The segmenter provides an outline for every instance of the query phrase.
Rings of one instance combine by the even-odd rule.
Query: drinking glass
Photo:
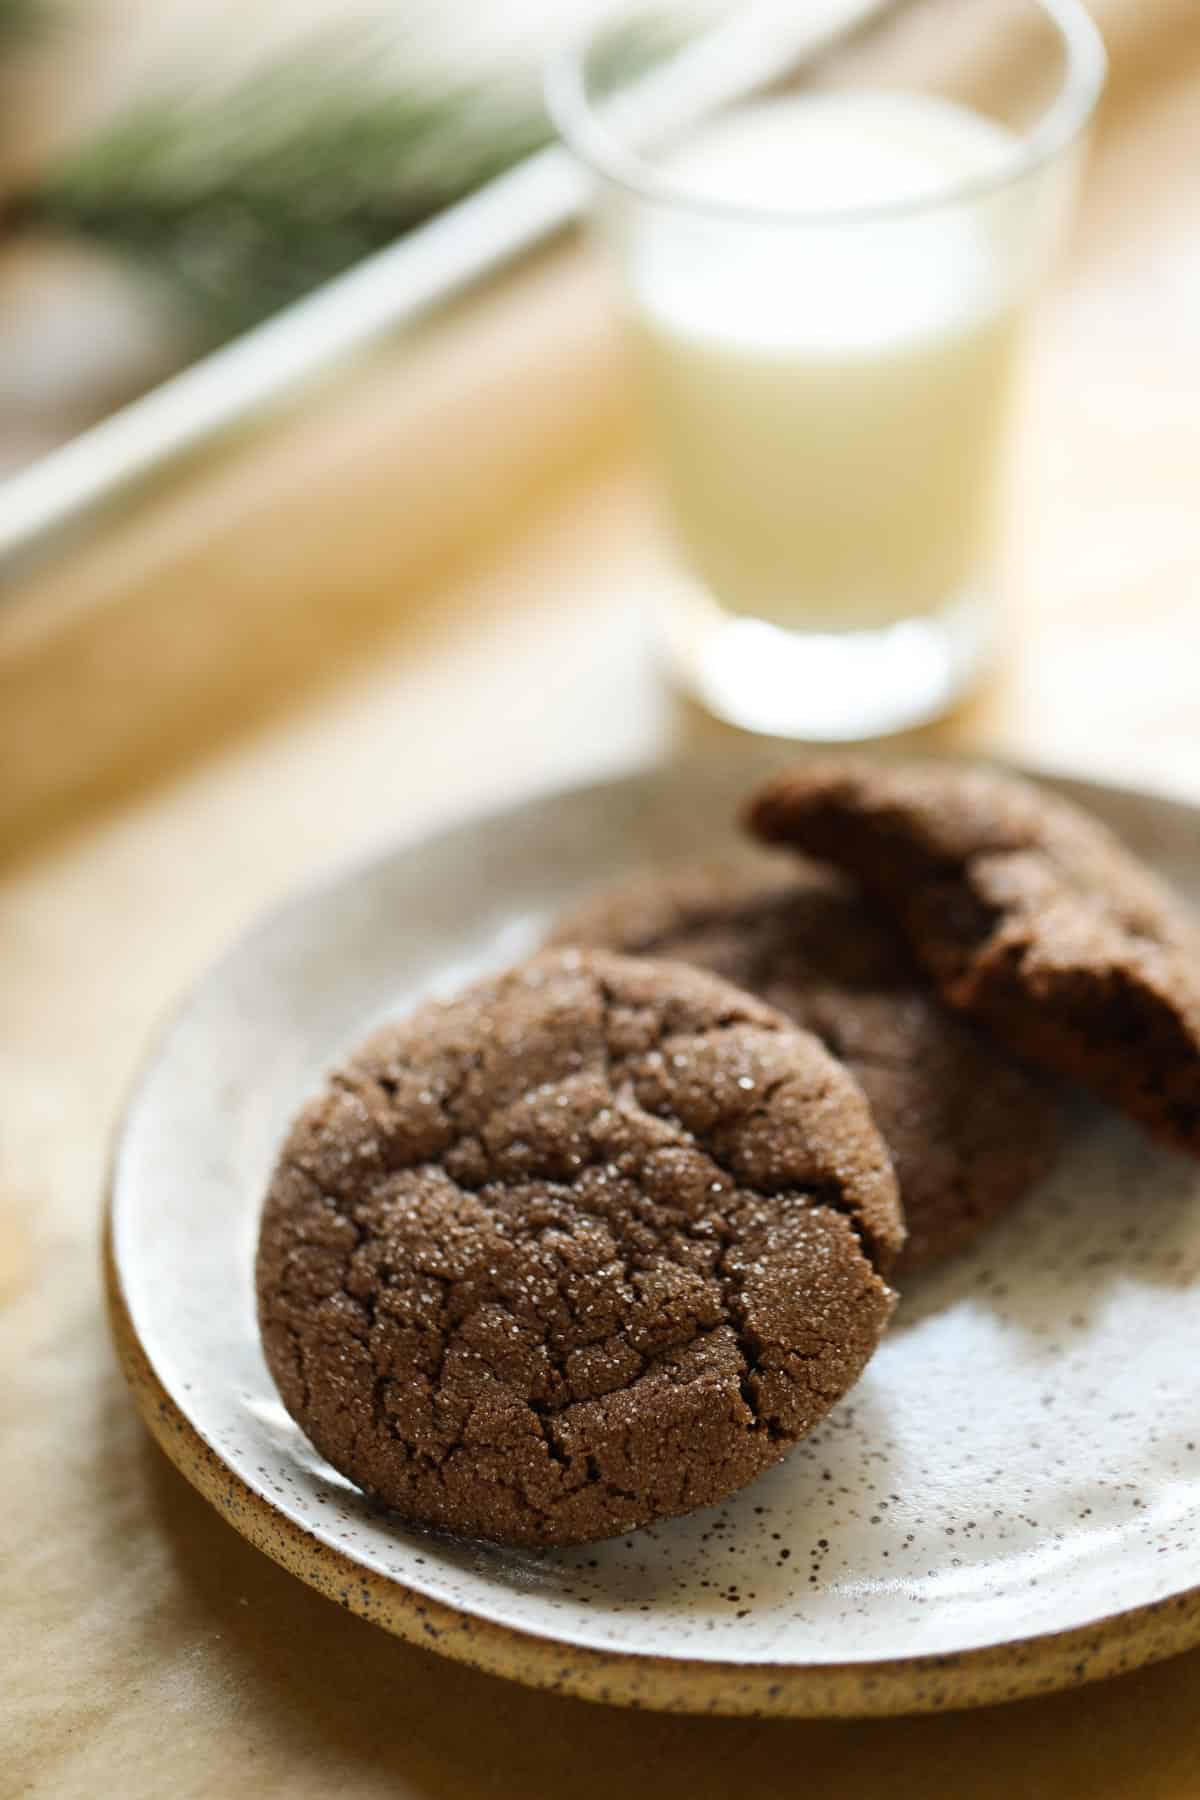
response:
[[[550,64],[548,101],[563,137],[596,178],[597,216],[613,249],[647,416],[686,577],[669,598],[661,636],[678,679],[712,712],[748,729],[816,741],[864,738],[912,727],[948,710],[986,665],[995,643],[994,523],[1006,425],[1024,322],[1068,213],[1087,125],[1103,83],[1106,59],[1096,30],[1077,0],[808,0],[808,4],[695,3],[614,9]]]

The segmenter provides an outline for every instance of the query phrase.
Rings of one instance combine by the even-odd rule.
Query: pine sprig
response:
[[[40,0],[0,0],[0,51],[33,36],[45,23],[43,6]]]
[[[342,58],[338,68],[310,48],[210,99],[178,98],[143,102],[86,143],[8,212],[100,242],[173,282],[187,300],[206,335],[219,340],[259,320],[439,212],[547,141],[548,127],[534,91],[518,82],[440,88],[404,86],[385,91],[359,59]]]
[[[0,232],[47,224],[137,262],[183,296],[202,338],[218,342],[264,318],[466,196],[551,139],[535,67],[513,68],[468,81],[429,72],[387,84],[381,70],[396,67],[395,45],[323,34],[231,87],[205,96],[189,92],[140,101],[75,149],[28,191],[0,200]],[[598,77],[614,87],[670,49],[674,33],[649,10],[612,33]],[[41,9],[45,0],[0,0],[0,7]]]

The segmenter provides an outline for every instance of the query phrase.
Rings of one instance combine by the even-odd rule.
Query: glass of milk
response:
[[[992,532],[1006,421],[1025,315],[1066,217],[1086,125],[1104,81],[1104,50],[1086,12],[1072,0],[778,0],[772,4],[730,3],[606,10],[603,24],[553,62],[547,92],[563,135],[597,179],[598,213],[611,240],[684,574],[670,599],[663,640],[682,683],[713,712],[751,730],[814,740],[862,738],[915,726],[947,710],[984,667],[996,639]]]

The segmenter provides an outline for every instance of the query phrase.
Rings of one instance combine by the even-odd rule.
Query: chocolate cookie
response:
[[[903,1238],[893,1173],[859,1090],[816,1040],[731,985],[682,966],[571,951],[547,954],[378,1033],[303,1111],[289,1134],[266,1198],[256,1272],[265,1353],[286,1405],[322,1453],[357,1484],[416,1523],[513,1544],[566,1544],[604,1537],[719,1500],[780,1459],[860,1376],[895,1303],[883,1277]]]
[[[724,868],[694,868],[643,878],[603,894],[557,923],[552,941],[676,958],[730,979],[812,1031],[850,1068],[864,1092],[895,1165],[908,1232],[900,1270],[923,1266],[962,1248],[992,1220],[1011,1207],[1050,1166],[1056,1145],[1056,1111],[1045,1084],[941,1006],[895,931],[840,875],[815,866],[772,876]]]
[[[1200,929],[1188,910],[1097,821],[1055,796],[1009,776],[949,766],[903,766],[821,759],[772,781],[752,801],[748,820],[759,837],[822,857],[852,873],[888,907],[949,1002],[986,1022],[1002,1041],[1053,1070],[1076,1078],[1135,1118],[1162,1141],[1200,1153]]]

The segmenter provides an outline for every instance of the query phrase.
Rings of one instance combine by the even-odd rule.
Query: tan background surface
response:
[[[197,470],[25,584],[0,620],[0,1327],[4,1458],[0,1795],[473,1796],[764,1796],[823,1786],[843,1794],[1187,1797],[1200,1794],[1200,1654],[1092,1690],[982,1714],[868,1725],[775,1725],[630,1716],[540,1696],[442,1663],[340,1613],[254,1553],[193,1495],[147,1441],[119,1381],[102,1325],[97,1274],[99,1201],[108,1135],[151,1025],[178,990],[256,913],[299,881],[382,842],[500,800],[721,734],[669,699],[652,670],[646,633],[658,559],[599,286],[588,260],[575,253],[546,259],[337,387],[262,439]],[[1200,18],[1194,0],[1159,0],[1106,13],[1118,70],[1072,254],[1041,323],[1022,420],[1009,535],[1013,651],[1002,677],[942,738],[1200,794]]]

